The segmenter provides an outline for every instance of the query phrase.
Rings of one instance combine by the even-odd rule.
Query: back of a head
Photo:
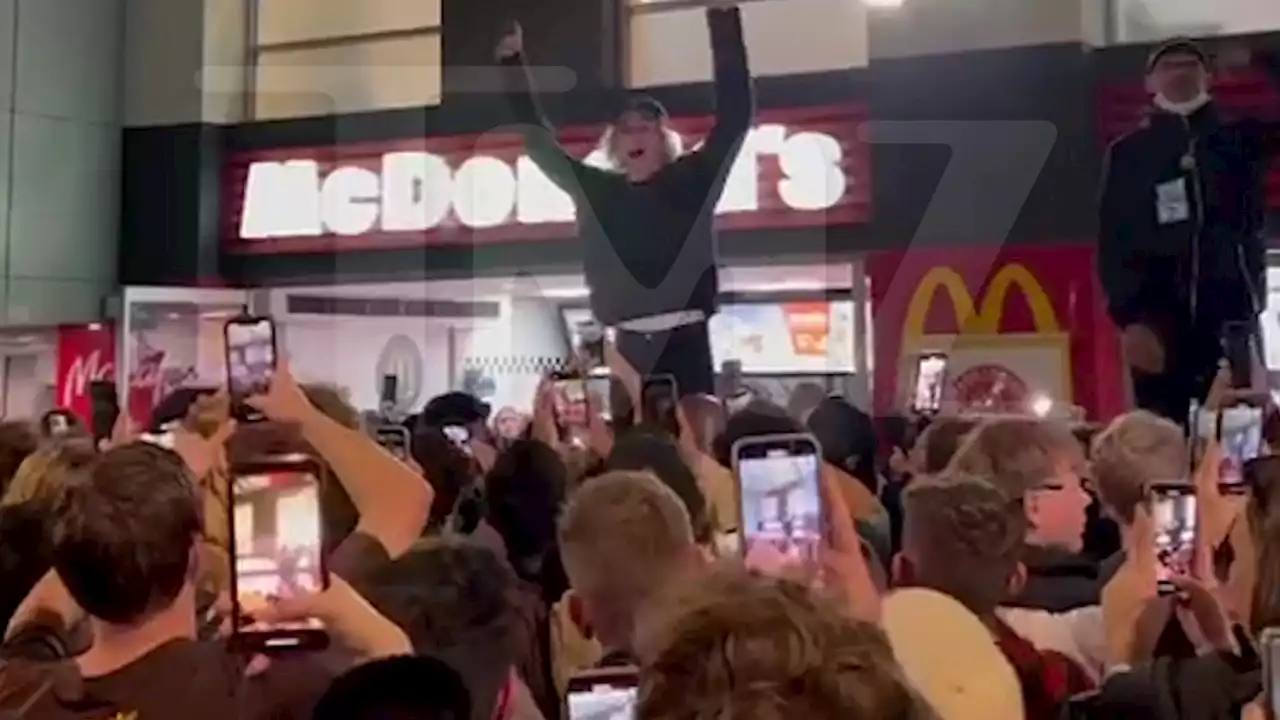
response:
[[[487,549],[467,540],[439,537],[420,540],[409,552],[373,573],[368,582],[368,599],[381,613],[405,630],[417,653],[435,655],[459,671],[470,691],[475,717],[490,717],[499,691],[521,653],[520,618],[515,605],[516,580],[509,566]]]
[[[772,404],[760,402],[753,402],[744,409],[729,417],[724,432],[713,443],[714,455],[718,462],[725,467],[732,467],[732,448],[735,443],[742,439],[773,435],[804,433],[806,428],[801,422],[788,415],[784,409]]]
[[[1026,517],[1021,505],[981,478],[961,475],[919,479],[907,489],[903,497],[904,515],[903,549],[898,582],[905,585],[931,588],[954,598],[980,617],[988,617],[1007,597],[1020,560],[1026,528]]]
[[[109,450],[90,468],[68,480],[55,507],[56,522],[53,537],[54,566],[75,601],[92,616],[117,625],[132,624],[171,605],[192,576],[191,553],[203,523],[193,481],[183,461],[175,454],[147,443],[134,443]]]
[[[1060,421],[1026,418],[1000,418],[983,422],[968,434],[949,466],[948,471],[978,477],[992,483],[1011,498],[1022,498],[1027,491],[1041,486],[1057,475],[1061,463],[1082,464],[1084,455],[1069,427]]]
[[[820,402],[807,417],[806,425],[819,442],[826,462],[847,472],[875,492],[878,487],[877,473],[875,464],[878,442],[874,425],[870,416],[841,397],[827,397]]]
[[[593,618],[603,639],[614,649],[627,649],[630,645],[636,611],[650,596],[675,580],[698,554],[687,511],[674,492],[650,474],[636,472],[613,472],[588,480],[571,496],[558,524],[561,555],[573,587],[593,608]]]
[[[487,422],[492,408],[473,395],[458,390],[433,397],[426,405],[418,417],[419,425],[440,428],[450,424],[467,425]]]
[[[31,503],[46,505],[55,499],[61,488],[71,474],[81,471],[97,459],[97,453],[90,439],[65,439],[52,441],[26,457],[13,476],[12,481],[0,502],[0,506],[23,505]]]
[[[3,495],[20,466],[38,448],[39,438],[34,427],[30,423],[15,421],[0,422],[0,495]]]
[[[458,672],[441,660],[425,656],[401,656],[359,665],[335,679],[317,703],[312,716],[312,720],[472,720],[471,696]]]
[[[644,636],[646,645],[640,649],[646,662],[642,671],[637,716],[651,720],[716,720],[723,717],[769,720],[808,718],[874,718],[888,720],[922,720],[932,715],[907,684],[883,633],[873,625],[852,620],[842,609],[797,583],[748,573],[740,568],[724,567],[686,588],[664,617]]]
[[[1189,454],[1183,430],[1173,422],[1146,411],[1135,411],[1115,418],[1108,427],[1095,437],[1091,451],[1093,480],[1102,503],[1117,520],[1125,524],[1133,522],[1135,510],[1146,501],[1148,489],[1153,482],[1180,482],[1187,478],[1189,469]]]
[[[541,557],[554,543],[556,518],[563,503],[568,477],[567,468],[557,452],[543,443],[531,440],[516,442],[499,454],[485,478],[485,490],[487,519],[502,537],[513,559]]]
[[[978,424],[975,420],[956,417],[935,418],[924,430],[916,440],[912,453],[921,473],[931,475],[943,472],[949,465],[967,436]]]
[[[603,466],[607,472],[623,471],[652,473],[655,477],[674,492],[684,504],[696,538],[701,543],[711,543],[713,531],[706,499],[695,473],[686,460],[678,444],[664,433],[637,428],[628,432],[618,439]]]

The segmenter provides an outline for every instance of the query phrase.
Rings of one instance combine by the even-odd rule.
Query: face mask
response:
[[[1154,104],[1161,109],[1171,113],[1183,116],[1189,116],[1203,107],[1210,102],[1211,98],[1207,91],[1202,90],[1199,95],[1189,101],[1177,102],[1170,100],[1164,96],[1159,94],[1154,98]]]

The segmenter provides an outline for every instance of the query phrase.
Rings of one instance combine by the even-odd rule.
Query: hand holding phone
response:
[[[324,555],[318,495],[324,466],[313,459],[295,455],[232,465],[229,515],[234,565],[232,576],[233,631],[229,641],[231,648],[243,652],[264,653],[326,648],[329,637],[318,618],[297,617],[281,620],[272,616],[271,607],[279,602],[323,592],[331,584]]]
[[[1259,639],[1259,649],[1262,662],[1264,690],[1263,694],[1264,712],[1265,716],[1270,719],[1280,718],[1280,628],[1271,627],[1264,629]]]
[[[745,438],[735,443],[731,452],[736,483],[740,518],[739,529],[742,552],[748,567],[772,574],[780,574],[796,567],[813,567],[819,560],[823,538],[823,506],[821,482],[821,451],[816,439],[808,434]]]

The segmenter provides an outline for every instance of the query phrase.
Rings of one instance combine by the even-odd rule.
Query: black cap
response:
[[[443,427],[449,425],[461,425],[487,421],[491,410],[490,406],[471,394],[455,391],[437,396],[428,402],[419,417],[419,426]]]
[[[1206,67],[1211,63],[1209,57],[1205,52],[1196,42],[1189,38],[1181,37],[1168,40],[1159,46],[1149,55],[1147,63],[1147,71],[1149,72],[1154,69],[1159,60],[1168,55],[1174,54],[1193,55]]]
[[[649,120],[658,121],[666,121],[669,116],[665,107],[656,99],[648,95],[640,93],[633,93],[627,95],[623,100],[615,116],[615,120],[629,113],[635,113]]]

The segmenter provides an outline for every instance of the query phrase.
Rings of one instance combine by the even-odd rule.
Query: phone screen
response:
[[[795,565],[817,562],[822,536],[821,522],[820,455],[816,441],[806,436],[779,436],[741,441],[734,450],[735,466],[739,487],[740,535],[747,566],[773,574]]]
[[[562,431],[586,427],[587,423],[587,385],[585,380],[580,378],[563,378],[555,381],[553,389],[555,414],[557,423]]]
[[[409,459],[410,451],[410,441],[409,432],[404,426],[390,425],[377,428],[375,436],[378,443],[389,452],[402,461]]]
[[[587,381],[587,392],[592,402],[596,404],[594,409],[606,420],[612,420],[612,378],[608,376],[590,376]]]
[[[238,635],[267,635],[264,646],[298,647],[297,635],[309,631],[324,631],[318,620],[271,624],[255,621],[254,614],[274,600],[323,591],[329,583],[324,562],[319,500],[319,470],[314,462],[285,462],[233,468],[232,499],[232,532],[234,547],[234,582],[236,605],[235,627]]]
[[[636,670],[632,668],[576,676],[571,678],[567,698],[568,720],[634,720],[637,700],[637,683]]]
[[[270,318],[237,318],[228,322],[225,327],[227,362],[228,388],[232,395],[239,398],[248,397],[266,392],[277,362],[274,324]]]
[[[1243,469],[1247,463],[1261,456],[1263,441],[1263,408],[1248,406],[1239,406],[1225,409],[1216,414],[1218,426],[1216,430],[1223,453],[1222,464],[1219,471],[1221,484],[1227,489],[1245,486]]]
[[[1193,487],[1184,484],[1155,486],[1152,490],[1152,513],[1158,562],[1157,579],[1161,591],[1167,593],[1173,590],[1171,582],[1174,578],[1187,576],[1191,573],[1197,529],[1197,502]]]
[[[912,409],[918,412],[936,412],[941,409],[948,359],[946,355],[934,353],[920,356],[917,361],[916,378],[913,394]]]
[[[677,415],[678,391],[675,378],[670,375],[655,375],[644,378],[641,395],[643,418],[645,423],[662,427],[675,436],[679,436],[679,425]]]

